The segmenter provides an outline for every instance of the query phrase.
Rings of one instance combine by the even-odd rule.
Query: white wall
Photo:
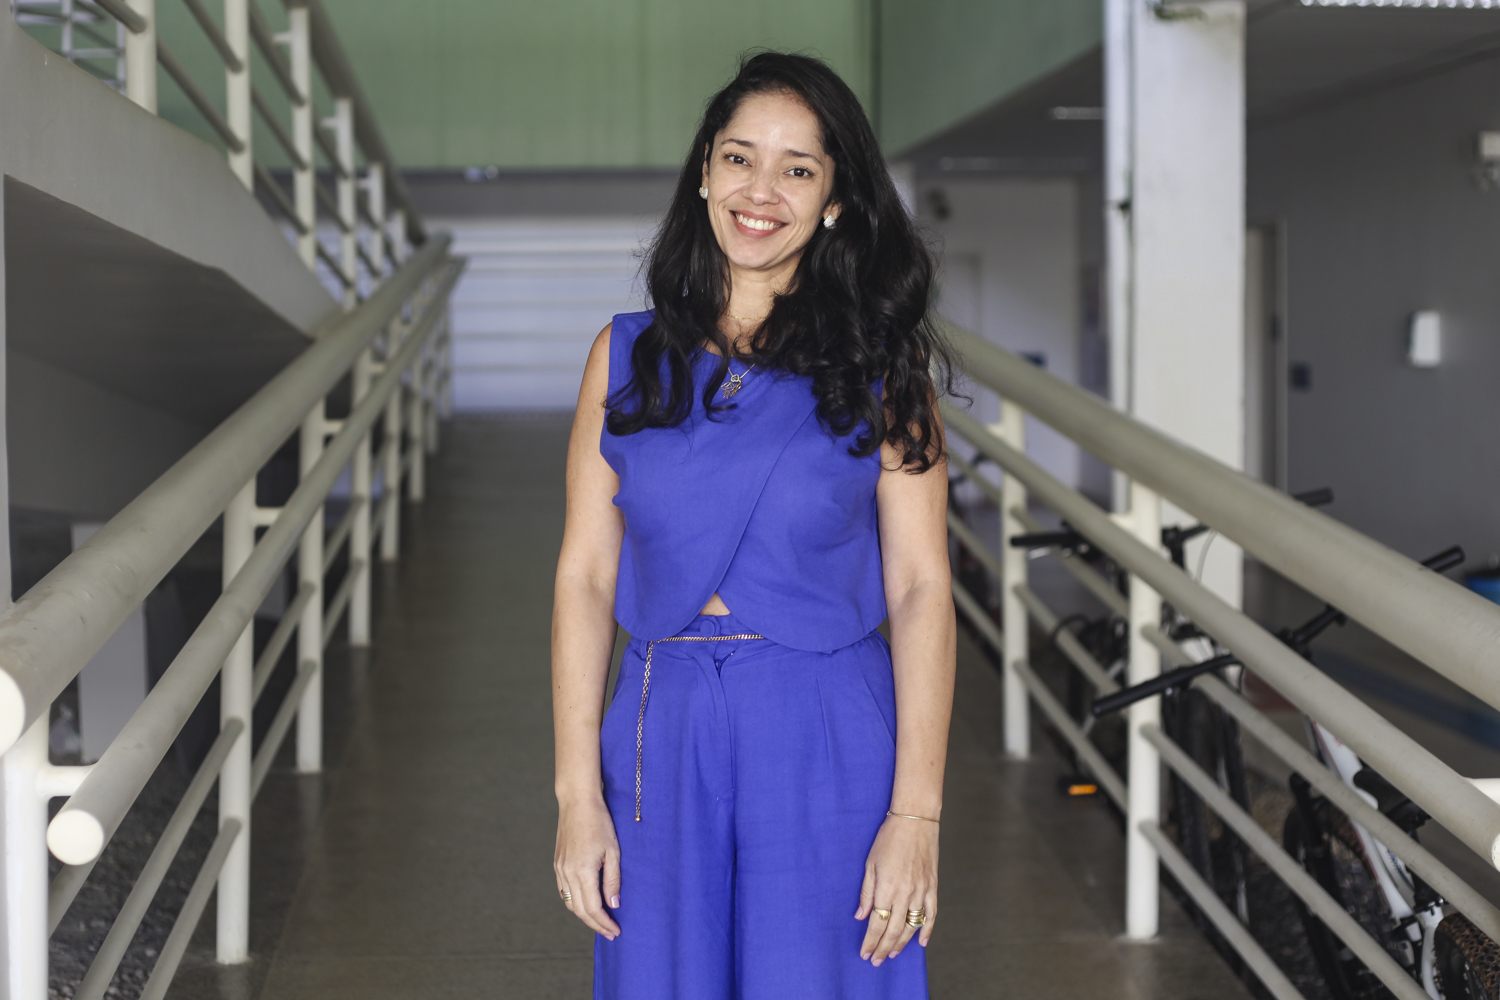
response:
[[[657,219],[640,215],[588,218],[475,217],[428,220],[432,230],[447,229],[454,234],[453,252],[468,258],[468,266],[452,296],[454,407],[461,412],[574,409],[590,344],[615,313],[643,309],[643,284],[638,280],[643,246]]]
[[[1074,384],[1078,379],[1080,280],[1076,184],[1070,179],[928,178],[920,186],[919,217],[941,240],[943,270],[938,308],[945,316],[1011,351],[1043,357],[1047,371]],[[1033,420],[1027,426],[1027,452],[1055,476],[1076,488],[1081,484],[1080,450],[1062,436]],[[964,390],[975,399],[975,415],[988,422],[997,418],[999,405],[993,393],[970,386]]]
[[[107,520],[132,500],[200,440],[207,430],[180,418],[123,397],[54,366],[11,349],[6,358],[6,405],[11,505],[18,507],[69,513],[86,519]]]
[[[1500,129],[1500,59],[1489,59],[1250,131],[1249,210],[1253,222],[1278,224],[1284,233],[1287,349],[1291,363],[1309,366],[1310,386],[1288,391],[1289,490],[1332,487],[1336,501],[1325,512],[1412,557],[1422,558],[1456,542],[1465,546],[1473,567],[1500,558],[1500,455],[1495,430],[1500,421],[1500,189],[1483,189],[1476,176],[1478,132]],[[1433,308],[1443,315],[1443,363],[1436,368],[1414,369],[1405,360],[1405,337],[1412,312]]]

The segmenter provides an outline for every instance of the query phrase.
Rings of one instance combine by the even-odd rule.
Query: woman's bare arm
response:
[[[948,482],[946,461],[938,461],[926,472],[915,476],[902,469],[894,448],[882,447],[883,471],[877,489],[881,549],[890,628],[897,712],[897,748],[891,812],[935,819],[940,817],[955,668],[955,630],[946,524]],[[919,942],[925,946],[932,934],[937,908],[938,824],[919,819],[887,818],[871,851],[857,919],[866,919],[875,907],[892,909],[889,922],[871,918],[861,953],[877,965],[903,948],[916,931],[904,922],[907,909],[925,909],[926,919]]]
[[[610,327],[606,327],[595,340],[586,367],[569,445],[566,478],[567,501],[564,537],[557,568],[552,629],[552,666],[555,745],[555,787],[560,809],[555,864],[559,891],[571,893],[570,909],[590,928],[612,939],[620,932],[605,906],[619,907],[619,845],[603,796],[599,739],[606,685],[616,632],[613,605],[623,529],[623,517],[613,502],[619,480],[600,453],[608,380]]]

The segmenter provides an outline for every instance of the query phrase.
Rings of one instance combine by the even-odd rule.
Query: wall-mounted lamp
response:
[[[1441,317],[1437,311],[1425,310],[1414,313],[1411,318],[1408,333],[1407,355],[1408,361],[1414,368],[1434,368],[1439,366],[1441,361]]]

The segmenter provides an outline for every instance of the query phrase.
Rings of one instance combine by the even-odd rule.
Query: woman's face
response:
[[[793,265],[827,213],[837,216],[838,206],[829,204],[835,166],[823,148],[818,119],[797,96],[785,92],[748,96],[706,153],[703,185],[707,190],[707,212],[719,244],[734,268],[771,272]]]

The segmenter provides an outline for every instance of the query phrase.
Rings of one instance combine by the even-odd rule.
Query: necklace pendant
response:
[[[743,376],[739,374],[731,374],[730,378],[721,387],[725,399],[732,398],[741,388]]]

